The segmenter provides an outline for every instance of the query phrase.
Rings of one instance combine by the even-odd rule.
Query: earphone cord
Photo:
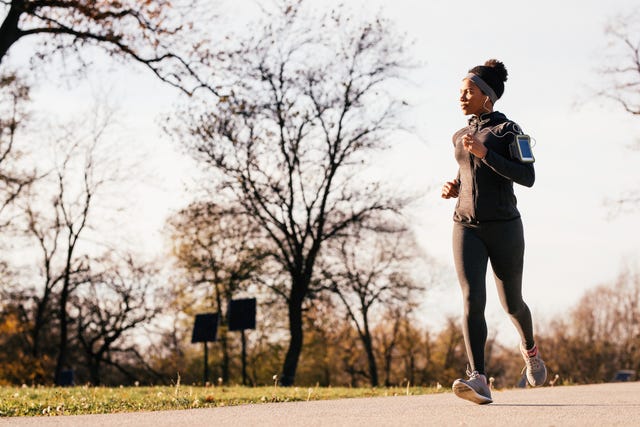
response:
[[[497,138],[502,138],[510,134],[514,135],[515,136],[523,134],[521,129],[518,125],[514,123],[514,125],[520,133],[512,132],[514,131],[509,131],[501,135],[496,134],[492,129],[488,128],[487,129],[491,134]],[[535,138],[531,137],[530,138],[533,142],[534,143],[530,146],[533,148],[534,146],[535,148],[536,142]]]

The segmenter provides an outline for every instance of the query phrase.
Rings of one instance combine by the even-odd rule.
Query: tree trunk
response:
[[[41,332],[44,326],[45,320],[45,305],[49,298],[48,292],[46,292],[42,300],[38,304],[32,332],[32,349],[31,353],[34,358],[40,357],[40,346]]]
[[[222,372],[222,378],[223,384],[229,384],[229,373],[230,357],[229,352],[228,337],[227,333],[228,327],[225,321],[219,331],[221,332],[220,340],[222,352],[222,364],[221,368]]]
[[[373,348],[372,339],[368,326],[368,322],[365,317],[364,326],[364,333],[362,337],[363,345],[364,345],[368,363],[369,371],[370,383],[372,387],[377,387],[379,382],[378,377],[377,367]]]
[[[68,368],[67,357],[68,325],[66,307],[68,296],[68,290],[66,284],[61,293],[60,309],[59,311],[60,331],[59,350],[55,373],[55,384],[60,386],[61,380],[61,375],[63,370]]]
[[[293,282],[292,287],[292,294],[288,306],[289,319],[290,341],[289,346],[284,363],[280,383],[284,386],[291,386],[294,384],[297,367],[303,344],[303,332],[302,305],[304,298],[304,293],[299,289],[303,287],[300,283]]]
[[[100,356],[96,355],[94,360],[90,361],[89,372],[90,370],[90,380],[92,385],[94,386],[98,386],[101,384],[100,371]]]
[[[390,388],[391,384],[391,373],[392,357],[392,353],[393,347],[389,347],[385,352],[384,362],[385,380],[385,386]]]
[[[23,11],[24,5],[23,6],[24,0],[13,0],[11,3],[11,7],[0,28],[0,64],[10,48],[22,35],[18,26],[20,17]]]
[[[68,250],[65,275],[60,296],[59,318],[60,326],[59,350],[54,379],[56,385],[60,385],[62,371],[69,368],[67,358],[68,360],[68,317],[66,308],[71,284],[70,281],[70,272],[71,268],[70,261],[72,255],[73,247]]]
[[[396,344],[396,340],[398,328],[398,323],[397,318],[392,329],[393,336],[388,345],[384,350],[384,361],[385,383],[386,388],[391,386],[391,372],[393,360],[393,352],[395,348]]]
[[[220,319],[219,338],[221,345],[222,356],[221,369],[221,377],[224,384],[228,384],[230,375],[229,372],[230,359],[228,337],[228,328],[227,313],[223,313],[222,294],[217,283],[215,285],[215,297],[218,308],[219,318]],[[230,296],[226,299],[227,309],[229,306]]]

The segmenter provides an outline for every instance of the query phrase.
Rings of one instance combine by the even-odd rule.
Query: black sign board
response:
[[[215,342],[217,338],[218,314],[217,312],[215,313],[210,313],[198,314],[195,316],[195,320],[191,343],[204,342]]]
[[[62,370],[58,379],[56,385],[63,386],[73,386],[75,385],[74,378],[74,371],[72,370]]]
[[[230,331],[236,331],[248,329],[256,329],[256,298],[248,298],[246,299],[241,299],[231,300],[228,307],[228,323]]]

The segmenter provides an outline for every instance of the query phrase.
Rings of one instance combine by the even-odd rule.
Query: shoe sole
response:
[[[463,399],[467,400],[480,405],[489,404],[493,402],[491,398],[482,395],[478,393],[465,383],[461,382],[454,382],[453,386],[453,390],[456,396]]]
[[[543,380],[539,382],[534,379],[536,378],[533,378],[533,382],[531,377],[527,376],[527,380],[530,386],[535,387],[539,387],[544,385],[546,381],[547,377],[547,376],[545,371],[544,379],[541,379]]]

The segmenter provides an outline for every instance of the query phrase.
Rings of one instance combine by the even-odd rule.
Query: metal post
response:
[[[208,345],[207,341],[204,341],[204,369],[203,386],[206,386],[208,381]]]
[[[246,363],[246,345],[245,330],[243,329],[241,330],[242,348],[242,377],[243,385],[247,385]]]

